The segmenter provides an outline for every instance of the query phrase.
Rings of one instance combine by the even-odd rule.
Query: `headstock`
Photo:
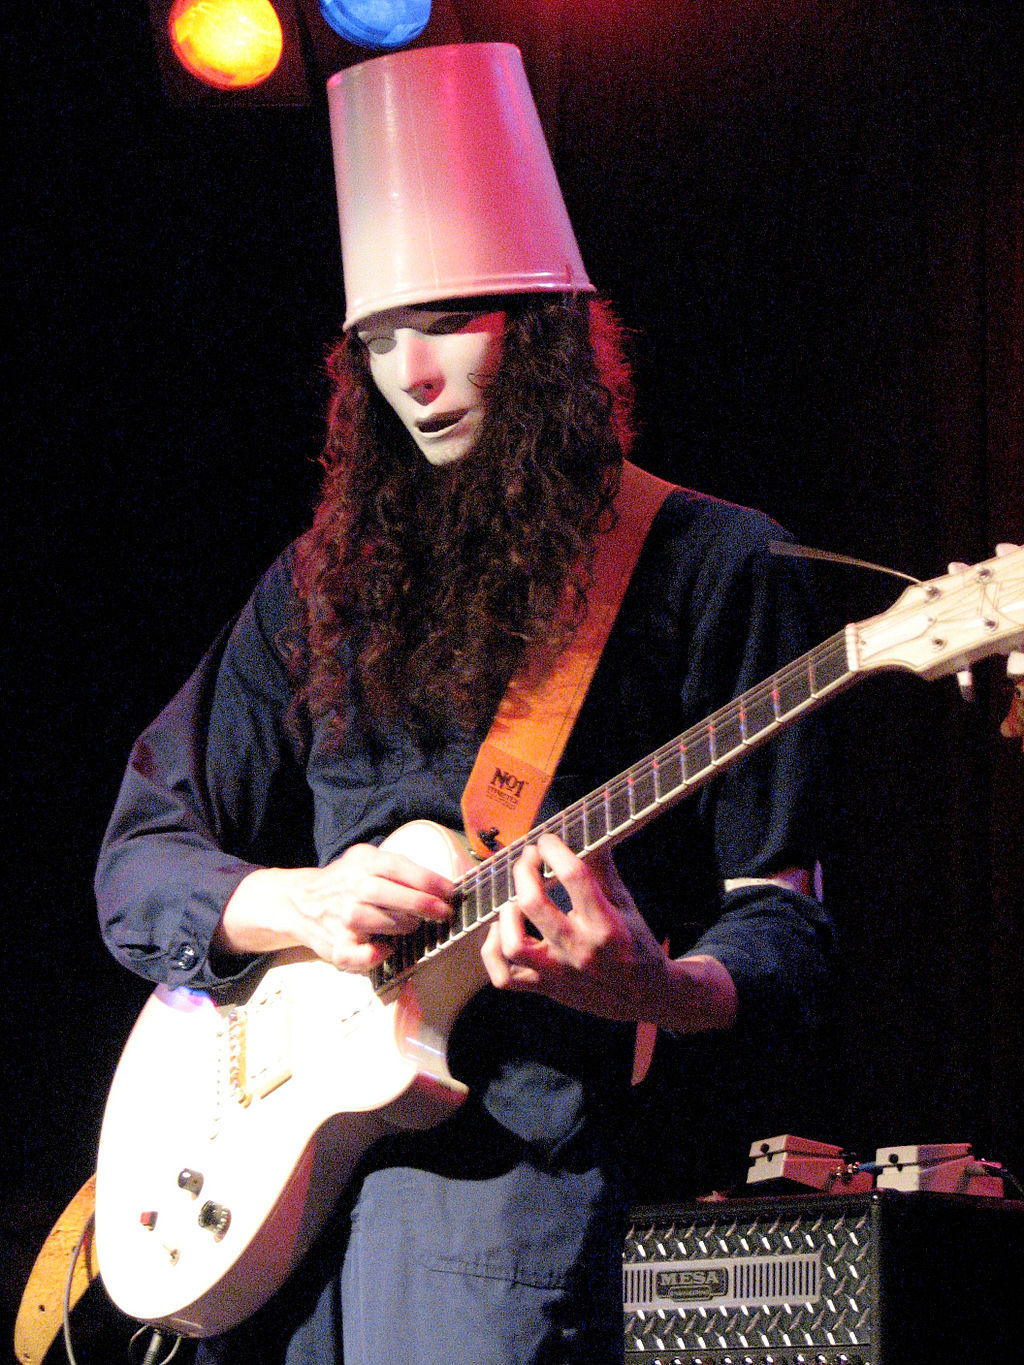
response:
[[[1024,547],[1001,545],[993,558],[972,566],[953,566],[947,575],[908,588],[886,612],[847,628],[851,670],[908,669],[929,680],[968,669],[974,661],[991,655],[1024,649]]]

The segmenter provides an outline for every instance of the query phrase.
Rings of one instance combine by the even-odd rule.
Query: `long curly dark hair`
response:
[[[486,416],[471,455],[449,466],[433,467],[425,460],[371,379],[365,347],[352,331],[328,356],[332,387],[321,494],[311,527],[298,542],[294,577],[301,613],[293,660],[299,679],[298,701],[309,719],[325,718],[340,736],[349,682],[374,719],[401,717],[428,744],[453,723],[475,732],[489,723],[513,675],[543,668],[568,642],[584,614],[595,533],[610,524],[622,460],[632,441],[632,386],[619,323],[603,300],[574,296],[531,296],[487,302],[508,314],[501,361],[488,389]]]

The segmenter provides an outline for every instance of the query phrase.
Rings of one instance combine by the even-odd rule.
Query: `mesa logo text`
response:
[[[701,1302],[722,1297],[727,1294],[729,1285],[728,1271],[724,1268],[684,1268],[657,1272],[656,1289],[658,1297],[678,1302]]]

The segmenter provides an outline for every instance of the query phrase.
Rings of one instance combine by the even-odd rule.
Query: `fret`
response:
[[[464,931],[469,929],[480,919],[480,875],[478,870],[468,881],[461,903],[461,926]]]
[[[716,763],[737,750],[742,749],[744,740],[741,709],[737,707],[730,707],[721,712],[716,718],[714,726],[714,756]]]
[[[497,887],[495,882],[493,861],[488,861],[477,870],[480,883],[480,898],[481,912],[478,919],[484,919],[494,911],[501,902],[497,894]]]
[[[596,802],[589,798],[585,798],[583,802],[583,808],[585,843],[585,848],[593,847],[604,839],[608,832],[603,803]]]
[[[633,776],[631,791],[634,813],[638,815],[647,810],[656,803],[656,791],[653,772],[648,766],[632,769]]]
[[[765,687],[763,685],[744,695],[745,738],[748,742],[758,737],[775,724],[777,718],[775,707],[776,694],[773,687]]]
[[[608,830],[612,832],[626,825],[630,822],[632,815],[630,807],[630,794],[628,785],[620,782],[605,787],[606,814]]]
[[[499,905],[513,899],[515,892],[513,870],[515,854],[510,851],[502,854],[495,864],[495,887],[499,897]]]
[[[415,935],[409,935],[397,936],[391,940],[391,949],[390,960],[396,975],[401,974],[406,968],[408,964],[407,958],[412,956],[409,947],[410,941]]]
[[[402,939],[397,937],[389,941],[390,952],[386,962],[387,967],[392,977],[397,977],[403,969],[402,958]]]
[[[425,921],[421,921],[415,929],[407,934],[397,937],[394,941],[395,947],[392,955],[396,962],[397,970],[403,973],[416,965],[426,954],[425,944],[426,938]]]
[[[471,878],[467,876],[458,883],[456,896],[454,900],[452,917],[449,923],[449,933],[452,938],[462,933],[466,926],[466,907],[472,893]]]
[[[684,778],[688,782],[694,778],[712,767],[713,761],[709,730],[690,732],[691,737],[686,748],[684,771]]]
[[[684,784],[685,780],[684,764],[685,760],[685,745],[681,740],[676,743],[659,751],[659,765],[663,783],[663,793],[678,791]]]
[[[813,699],[810,667],[802,660],[776,675],[776,685],[779,696],[779,719],[784,718]]]
[[[493,860],[489,860],[482,869],[483,911],[481,918],[486,918],[498,908],[502,903],[503,898],[501,892],[497,863]]]
[[[387,985],[396,975],[392,961],[389,957],[379,964],[373,970],[372,975],[375,988],[379,988]]]
[[[425,954],[425,921],[421,921],[417,928],[409,934],[402,936],[400,952],[403,971],[410,968]]]
[[[562,838],[571,851],[577,854],[582,853],[586,846],[582,803],[577,802],[563,813],[561,824],[562,828]]]
[[[815,673],[819,695],[845,680],[849,673],[845,637],[841,635],[827,642],[817,651],[818,661]]]

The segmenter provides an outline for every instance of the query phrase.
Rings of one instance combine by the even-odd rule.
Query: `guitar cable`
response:
[[[169,1352],[162,1360],[158,1362],[158,1354],[164,1345],[166,1340],[162,1332],[154,1327],[148,1347],[141,1361],[141,1365],[168,1365],[177,1353],[181,1345],[182,1339],[180,1335],[174,1337],[174,1343]],[[143,1325],[132,1336],[129,1343],[129,1351],[147,1329]]]
[[[966,1166],[966,1173],[970,1176],[993,1176],[1011,1184],[1017,1192],[1018,1197],[1024,1197],[1024,1187],[1014,1173],[1001,1162],[980,1158],[975,1158]]]
[[[918,586],[922,581],[913,576],[887,566],[834,552],[788,542],[773,540],[769,544],[769,553],[779,556],[784,556],[822,561],[876,572],[903,580]]]
[[[87,1239],[93,1230],[95,1219],[94,1214],[90,1214],[83,1227],[70,1258],[65,1282],[62,1306],[62,1326],[65,1352],[69,1365],[78,1365],[71,1339],[70,1320],[72,1289],[74,1272]],[[163,1333],[153,1327],[151,1339],[140,1365],[169,1365],[181,1347],[182,1336],[176,1336],[169,1352],[162,1360],[158,1360],[158,1354],[167,1341]],[[129,1343],[129,1353],[148,1328],[144,1324],[131,1337]]]
[[[95,1219],[94,1213],[90,1213],[79,1236],[71,1256],[66,1276],[62,1308],[62,1323],[65,1352],[70,1365],[77,1365],[71,1341],[70,1324],[70,1311],[73,1275],[79,1258],[88,1236],[93,1230]]]

